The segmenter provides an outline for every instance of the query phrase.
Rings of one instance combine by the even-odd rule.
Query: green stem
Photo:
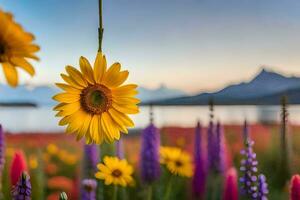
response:
[[[113,196],[112,200],[117,200],[118,194],[118,186],[116,185],[114,185],[113,192]]]
[[[102,46],[103,34],[104,30],[103,26],[102,13],[102,0],[99,0],[99,21],[98,36],[98,40],[99,44],[98,48],[98,52],[102,52]]]
[[[165,193],[164,200],[169,200],[170,199],[170,195],[172,187],[172,185],[173,175],[171,175],[169,179],[168,184],[167,184]]]
[[[147,198],[145,199],[149,200],[152,200],[152,186],[153,185],[149,184],[147,190]]]

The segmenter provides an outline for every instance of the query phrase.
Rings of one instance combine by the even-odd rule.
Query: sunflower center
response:
[[[177,167],[181,167],[183,164],[181,161],[177,160],[176,162],[175,160],[175,164]]]
[[[121,176],[122,174],[122,173],[119,169],[115,169],[114,171],[113,169],[112,176],[117,178]]]
[[[86,112],[93,114],[100,114],[107,111],[111,107],[112,103],[112,97],[111,92],[106,86],[98,84],[94,85],[90,85],[83,90],[81,94],[81,105]]]

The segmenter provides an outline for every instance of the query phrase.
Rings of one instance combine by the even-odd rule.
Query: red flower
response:
[[[290,196],[290,200],[300,200],[300,177],[297,173],[297,175],[294,175],[291,180]]]
[[[238,200],[238,192],[237,177],[237,173],[235,169],[236,168],[230,168],[226,173],[226,177],[224,189],[223,196],[222,200]]]
[[[22,151],[19,151],[15,152],[15,153],[11,163],[10,170],[10,177],[11,185],[14,186],[18,181],[22,173],[22,172],[27,171],[27,166],[25,157],[23,152]]]

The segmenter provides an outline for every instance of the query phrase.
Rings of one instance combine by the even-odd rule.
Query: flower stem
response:
[[[116,185],[114,185],[113,192],[113,196],[112,200],[117,200],[118,194],[118,186]]]
[[[98,40],[99,44],[98,48],[98,52],[102,52],[102,46],[103,34],[104,30],[103,26],[102,13],[102,0],[99,0],[99,21],[98,36]]]
[[[164,200],[169,200],[170,199],[170,195],[172,187],[172,185],[173,175],[171,175],[169,179],[168,184],[167,184],[165,193]]]
[[[153,185],[149,184],[147,190],[147,198],[145,199],[149,200],[152,200],[152,186]]]

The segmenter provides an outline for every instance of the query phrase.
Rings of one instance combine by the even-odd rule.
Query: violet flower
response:
[[[97,170],[97,165],[99,162],[99,157],[100,157],[99,153],[99,149],[98,145],[93,144],[91,145],[84,145],[84,160],[85,158],[84,167],[84,176],[90,178],[90,177],[94,177],[94,174]]]
[[[242,177],[240,177],[241,187],[241,191],[243,195],[247,196],[252,199],[256,199],[257,194],[257,168],[258,162],[256,159],[256,155],[253,151],[252,145],[253,147],[254,143],[251,139],[249,139],[245,141],[246,148],[240,152],[242,154],[244,158],[242,159],[241,164],[240,170],[242,173]]]
[[[208,165],[208,169],[214,169],[215,163],[215,141],[214,126],[212,121],[210,121],[209,124],[207,131],[207,153]]]
[[[142,145],[140,154],[141,168],[141,177],[143,182],[149,184],[153,182],[159,178],[160,174],[159,154],[160,138],[158,130],[154,125],[152,122],[150,125],[143,130],[142,137]]]
[[[97,184],[96,180],[92,179],[84,179],[82,182],[82,200],[96,200],[96,192]]]
[[[257,196],[257,200],[268,200],[267,196],[268,194],[268,185],[266,181],[266,177],[262,174],[261,173],[258,177],[258,185]]]
[[[216,166],[215,166],[217,171],[219,172],[223,172],[225,168],[225,158],[226,160],[225,152],[224,136],[224,132],[223,128],[220,123],[221,122],[218,122],[216,128],[216,144],[215,142],[216,147],[214,148],[216,148],[215,152],[216,154],[215,158]]]
[[[203,154],[201,146],[202,136],[201,134],[202,128],[199,122],[198,121],[195,133],[195,140],[194,155],[194,159],[195,167],[193,179],[193,189],[194,195],[198,197],[202,197],[204,193],[205,189],[205,180],[206,178],[205,167],[203,159]]]
[[[27,175],[24,171],[20,177],[19,181],[17,183],[13,188],[12,192],[12,196],[13,200],[31,200],[31,185],[29,175]]]

